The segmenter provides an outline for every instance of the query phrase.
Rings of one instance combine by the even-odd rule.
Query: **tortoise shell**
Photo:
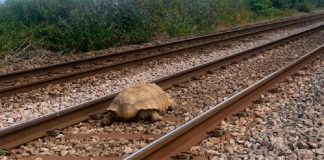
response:
[[[144,110],[154,110],[158,111],[159,114],[164,114],[170,106],[175,104],[175,103],[166,92],[163,91],[160,87],[155,84],[143,84],[145,85],[140,85],[128,88],[125,89],[118,94],[110,105],[107,109],[107,111],[112,111],[116,113],[117,117],[122,119],[127,120],[134,118],[135,118],[139,111]]]

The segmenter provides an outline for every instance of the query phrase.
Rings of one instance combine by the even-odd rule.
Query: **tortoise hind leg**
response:
[[[137,113],[138,119],[145,120],[149,118],[150,112],[151,111],[145,110],[142,110],[138,111],[138,115]]]
[[[100,126],[105,126],[110,125],[116,120],[117,116],[115,112],[110,111],[104,115],[103,116],[103,117],[100,124],[102,125]]]
[[[170,107],[169,105],[168,110],[171,110],[169,111],[174,110],[177,105],[177,104],[174,100],[170,98]]]
[[[157,110],[142,110],[138,112],[138,118],[141,119],[145,120],[147,119],[153,122],[158,121],[162,119],[162,117],[158,112]]]
[[[162,120],[162,116],[158,113],[159,112],[155,110],[151,112],[150,116],[150,120],[153,122],[159,121]]]

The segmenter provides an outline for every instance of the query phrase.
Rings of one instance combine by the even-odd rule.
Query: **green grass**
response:
[[[4,4],[0,5],[0,57],[10,53],[16,52],[27,47],[32,50],[38,48],[66,53],[75,53],[102,49],[110,47],[131,44],[138,44],[147,42],[161,35],[166,35],[170,37],[186,36],[188,35],[208,33],[220,27],[235,26],[266,19],[271,19],[278,18],[290,15],[298,10],[308,12],[313,8],[318,7],[323,7],[324,0],[310,0],[308,1],[298,0],[194,0],[190,1],[186,0],[7,0]]]

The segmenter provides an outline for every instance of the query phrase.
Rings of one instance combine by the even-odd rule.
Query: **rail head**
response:
[[[278,76],[284,75],[282,74],[291,75],[291,70],[298,70],[303,66],[299,64],[308,63],[313,58],[319,55],[323,55],[324,51],[324,44],[319,47],[303,56],[297,60],[293,62],[279,70],[269,75],[252,85],[240,92],[231,97],[225,101],[219,104],[195,118],[184,124],[172,131],[163,136],[157,140],[129,156],[125,159],[130,160],[149,159],[155,156],[153,155],[158,152],[184,134],[190,131],[191,129],[200,125],[205,121],[213,116],[217,115],[223,109],[228,107],[238,101],[243,99],[246,96],[250,94],[255,94],[252,92],[256,92],[260,88],[266,84],[273,82],[279,82],[283,78]],[[158,157],[163,159],[171,154],[165,155],[166,157]],[[276,79],[281,78],[280,80]]]

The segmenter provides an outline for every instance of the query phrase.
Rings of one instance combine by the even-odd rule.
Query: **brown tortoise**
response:
[[[126,120],[130,120],[135,118],[144,119],[149,119],[153,121],[161,120],[163,114],[170,108],[174,107],[176,104],[167,93],[163,91],[160,87],[154,84],[143,84],[145,85],[140,85],[124,89],[123,91],[118,94],[110,105],[106,110],[107,112],[103,117],[101,123],[103,125],[109,125],[117,119]]]

